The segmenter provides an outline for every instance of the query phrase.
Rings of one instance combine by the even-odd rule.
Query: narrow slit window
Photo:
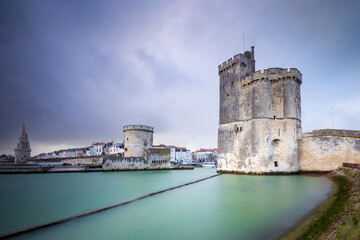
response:
[[[274,163],[275,167],[278,167],[278,162],[276,160]]]

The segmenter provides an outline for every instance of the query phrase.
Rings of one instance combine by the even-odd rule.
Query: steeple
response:
[[[27,134],[25,128],[25,124],[23,121],[22,131],[20,137],[21,138],[27,138]]]
[[[15,154],[15,163],[20,164],[24,164],[30,157],[31,150],[27,132],[26,131],[25,127],[25,123],[23,122],[21,134],[18,141],[17,146],[14,150]]]

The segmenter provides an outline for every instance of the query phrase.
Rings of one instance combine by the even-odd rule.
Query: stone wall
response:
[[[92,158],[79,158],[67,159],[61,160],[61,163],[72,164],[76,164],[93,165],[101,165],[103,162],[103,157],[94,157]]]
[[[71,164],[75,164],[94,165],[101,165],[103,162],[103,156],[98,156],[100,157],[79,157],[65,158],[61,158],[41,159],[33,159],[27,162],[30,163],[38,163],[47,164],[45,163],[51,164],[60,163]]]
[[[104,160],[104,164],[102,166],[103,169],[106,170],[141,170],[146,169],[148,165],[146,160],[138,158],[124,158],[110,159],[111,158]]]
[[[146,157],[148,161],[150,169],[151,168],[158,168],[171,167],[171,149],[169,148],[148,148],[146,152]]]
[[[296,172],[299,170],[298,161],[298,143],[300,140],[301,134],[300,121],[292,119],[275,119],[270,120],[266,119],[256,119],[246,122],[237,122],[229,124],[224,124],[219,126],[219,140],[218,171],[223,172],[265,173],[278,172]]]
[[[299,146],[299,163],[300,171],[330,171],[342,166],[343,163],[360,163],[360,131],[325,129],[323,130],[316,130],[312,132],[303,134],[303,136]]]

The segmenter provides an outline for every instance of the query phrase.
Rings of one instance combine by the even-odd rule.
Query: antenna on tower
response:
[[[334,107],[333,106],[331,107],[332,111],[332,120],[333,130],[334,128]]]
[[[243,32],[243,52],[245,52],[245,38],[244,29]]]

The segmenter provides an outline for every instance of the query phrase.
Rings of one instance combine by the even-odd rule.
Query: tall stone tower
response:
[[[18,164],[23,164],[30,158],[31,154],[30,144],[29,142],[28,135],[26,132],[25,128],[25,124],[23,123],[21,135],[20,134],[19,140],[17,144],[17,146],[14,150],[15,154],[15,163]]]
[[[255,71],[254,46],[251,50],[237,55],[217,67],[220,78],[220,113],[218,135],[218,172],[250,173],[287,173],[299,171],[298,154],[298,144],[301,138],[301,107],[300,86],[302,82],[302,74],[296,69],[270,68],[263,71]]]
[[[134,157],[145,158],[145,155],[146,149],[152,147],[153,143],[153,136],[154,128],[150,126],[142,125],[128,125],[123,127],[124,134],[125,140],[125,151],[124,156],[127,157]]]

